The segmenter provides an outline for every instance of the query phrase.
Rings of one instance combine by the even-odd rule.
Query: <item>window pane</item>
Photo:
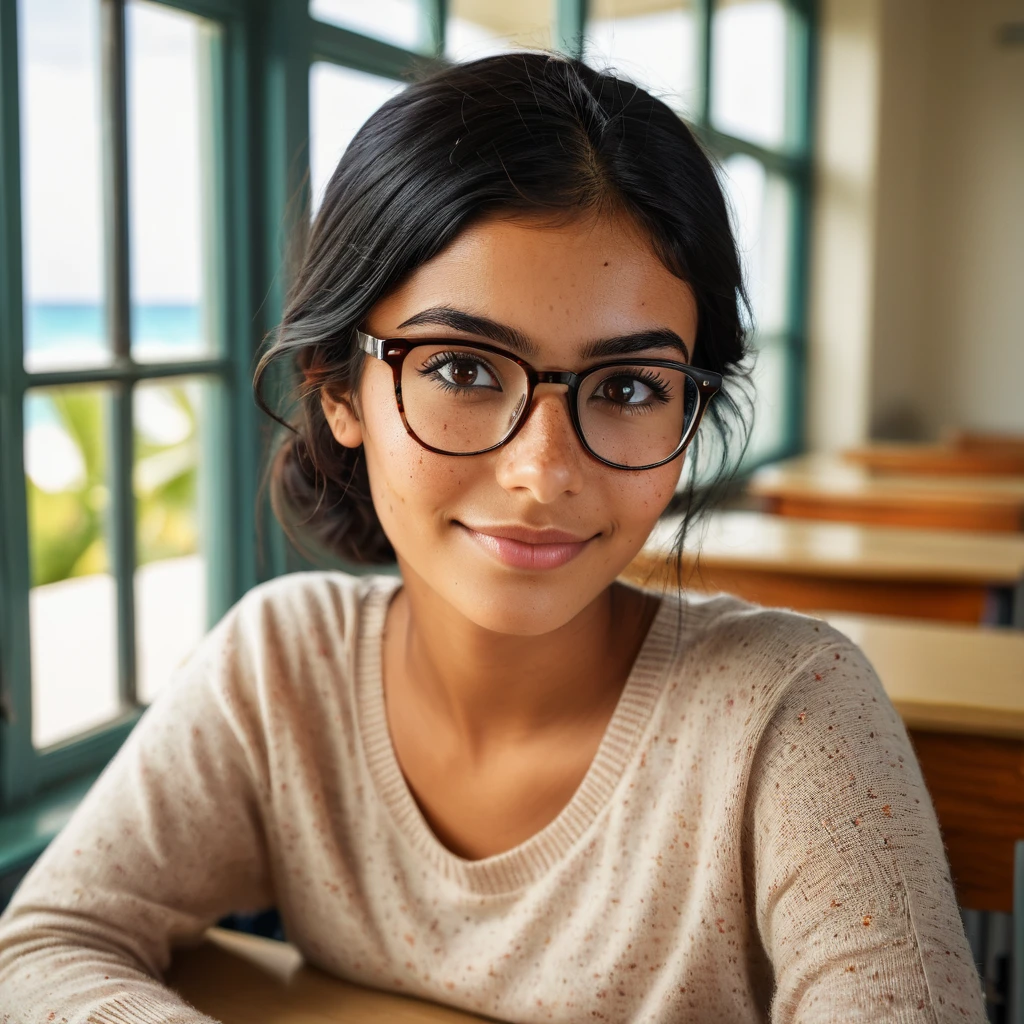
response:
[[[791,357],[789,348],[782,343],[768,343],[755,352],[752,379],[755,391],[754,400],[754,422],[749,446],[745,456],[745,463],[755,463],[778,454],[787,441],[788,377],[788,364]]]
[[[135,457],[133,480],[136,505],[137,566],[135,576],[137,659],[137,698],[147,704],[206,631],[207,562],[202,550],[200,444],[206,428],[207,384],[194,378],[141,384],[135,388],[133,406]]]
[[[732,211],[734,228],[744,265],[744,271],[753,307],[757,330],[761,334],[776,334],[788,328],[788,291],[790,279],[793,202],[792,187],[786,180],[768,173],[761,162],[745,154],[736,154],[723,161],[724,183]]]
[[[409,50],[419,51],[425,48],[429,41],[423,2],[419,0],[310,0],[309,13],[313,18],[383,40]]]
[[[768,146],[780,146],[787,138],[787,102],[788,14],[783,0],[717,0],[712,24],[711,120],[717,129]]]
[[[696,21],[690,0],[595,0],[590,7],[590,19],[587,26],[587,58],[599,67],[608,67],[621,77],[637,82],[681,112],[694,111],[698,96],[698,83],[696,52]]]
[[[327,184],[342,154],[357,131],[374,110],[404,87],[400,82],[338,66],[327,62],[316,62],[310,68],[310,172],[313,209],[318,208]]]
[[[555,0],[525,0],[515,3],[480,2],[480,0],[449,0],[446,27],[446,56],[454,60],[467,60],[518,48],[533,48],[550,49],[554,44]]]
[[[30,594],[30,633],[32,668],[33,744],[40,749],[115,717],[119,712],[117,647],[116,583],[111,571],[109,547],[110,492],[107,457],[110,417],[110,394],[107,389],[89,386],[40,389],[27,393],[25,405],[25,456],[32,587]]]
[[[95,365],[110,359],[105,327],[104,282],[99,4],[98,0],[20,0],[18,7],[19,42],[25,327],[24,365],[29,371],[61,367]]]
[[[151,4],[131,2],[126,7],[132,347],[133,356],[139,360],[190,358],[216,349],[215,320],[212,307],[213,234],[217,220],[213,199],[210,135],[211,98],[209,94],[211,45],[216,28],[202,19]]]

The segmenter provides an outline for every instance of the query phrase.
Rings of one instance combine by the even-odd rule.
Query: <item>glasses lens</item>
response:
[[[623,364],[599,369],[583,378],[578,396],[579,417],[583,434],[591,450],[601,458],[622,467],[638,467],[653,464],[671,458],[689,429],[698,407],[698,386],[687,374],[669,367]]]
[[[433,448],[455,454],[480,452],[500,443],[509,433],[524,408],[529,381],[524,370],[513,360],[468,346],[446,343],[414,347],[405,358],[402,374],[402,398],[408,424],[421,441]]]

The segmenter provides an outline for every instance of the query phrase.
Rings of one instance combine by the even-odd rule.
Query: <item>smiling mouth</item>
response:
[[[490,555],[503,564],[512,568],[540,570],[557,568],[576,558],[599,533],[587,538],[580,538],[572,534],[554,529],[537,530],[519,526],[484,526],[473,528],[456,520],[452,521]]]

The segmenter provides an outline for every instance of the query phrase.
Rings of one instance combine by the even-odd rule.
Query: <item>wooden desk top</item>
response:
[[[1024,434],[1003,434],[980,431],[959,429],[947,432],[943,438],[943,443],[960,449],[999,451],[1014,451],[1024,454]]]
[[[871,661],[892,701],[909,728],[935,732],[962,733],[1024,739],[1024,636],[1020,632],[993,628],[931,623],[824,612],[820,615],[860,646]]]
[[[1024,536],[1013,534],[986,534],[948,530],[907,530],[903,528],[795,519],[747,511],[720,511],[710,516],[705,526],[696,527],[687,542],[684,562],[691,565],[698,557],[709,570],[719,566],[750,571],[792,572],[807,575],[870,579],[927,580],[959,583],[1014,586],[1024,577]],[[680,520],[674,516],[658,523],[642,553],[644,560],[653,560],[668,554]]]
[[[967,506],[1001,506],[1024,511],[1024,477],[951,477],[942,476],[874,475],[864,468],[830,455],[805,455],[762,467],[752,475],[749,487],[750,494],[766,497],[834,497],[866,503],[940,504]]]
[[[201,946],[176,951],[166,982],[199,1010],[227,1024],[343,1024],[369,1024],[377,1022],[392,1024],[460,1024],[484,1019],[434,1004],[366,989],[340,980],[304,964],[300,952],[290,944],[212,927]]]
[[[876,442],[845,451],[842,456],[848,462],[862,466],[873,473],[893,473],[968,476],[983,476],[1024,475],[1024,447],[1017,449],[1001,446],[992,447],[984,446],[975,448],[945,444],[905,444],[886,442]]]

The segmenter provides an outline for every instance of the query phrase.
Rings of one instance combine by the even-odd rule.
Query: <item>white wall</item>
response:
[[[875,249],[876,164],[881,0],[822,0],[817,103],[815,197],[812,229],[810,287],[808,319],[808,435],[812,448],[829,450],[858,442],[867,430],[871,330],[874,301],[873,264]]]
[[[954,426],[1024,433],[1024,48],[997,45],[998,27],[1012,20],[1024,21],[1024,0],[823,0],[822,13],[810,318],[809,440],[813,449],[830,450],[874,436],[934,437]]]
[[[926,285],[923,299],[925,373],[918,401],[928,428],[956,425],[1024,433],[1024,46],[999,46],[995,40],[999,25],[1012,20],[1024,22],[1023,0],[930,0],[933,8],[922,177],[926,208],[921,239]]]

